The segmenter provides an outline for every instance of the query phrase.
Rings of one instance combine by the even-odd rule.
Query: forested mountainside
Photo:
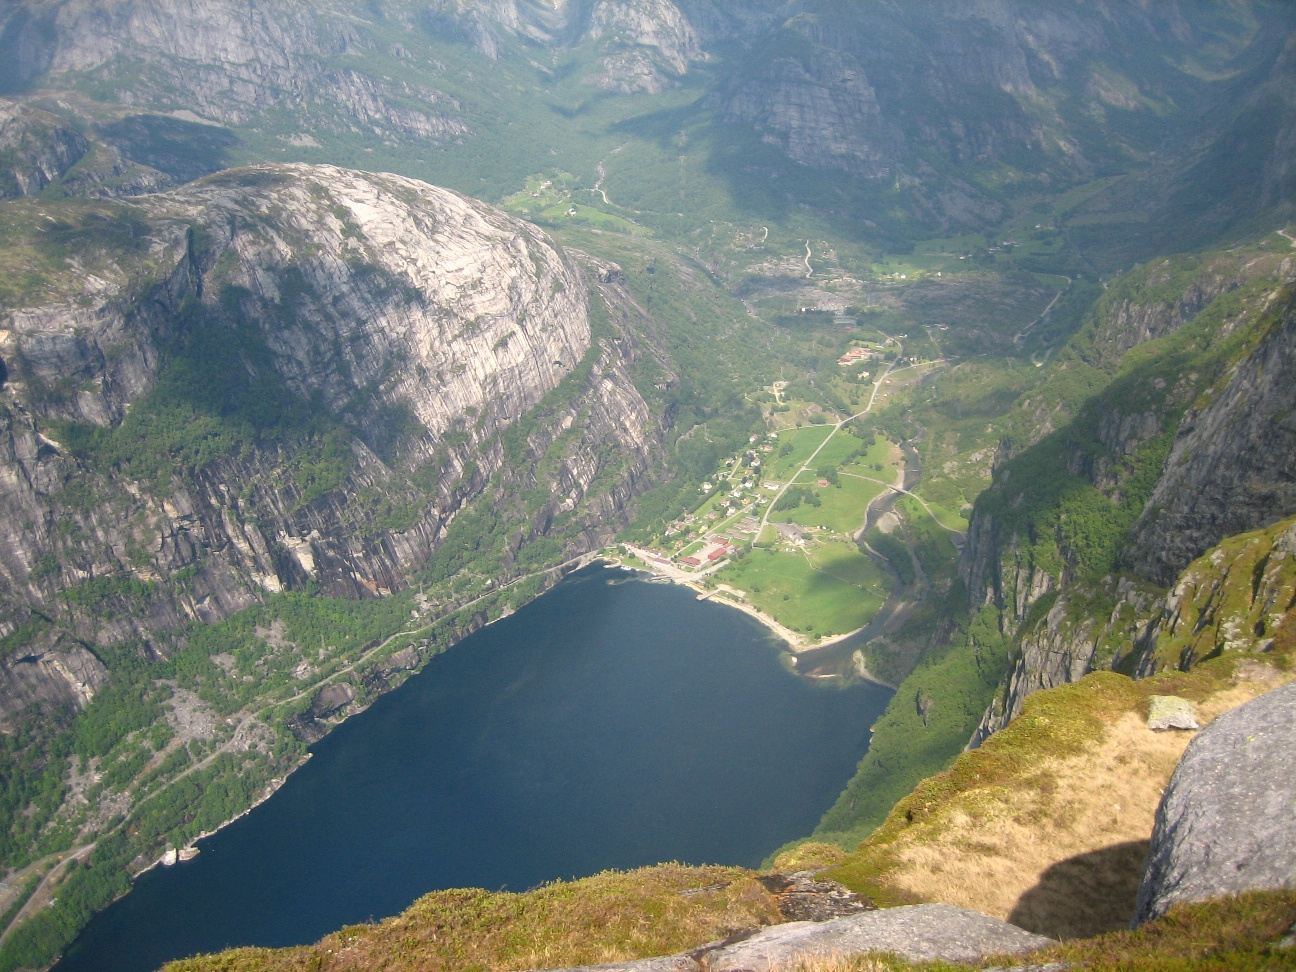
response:
[[[1296,11],[1285,2],[878,2],[662,0],[215,0],[19,0],[0,9],[0,742],[0,861],[10,882],[0,968],[44,965],[141,869],[269,795],[320,736],[479,625],[520,607],[588,553],[630,557],[620,539],[677,559],[744,503],[759,527],[734,544],[731,570],[697,582],[808,642],[863,626],[868,639],[853,656],[808,653],[805,674],[878,677],[899,687],[856,777],[821,823],[818,836],[853,848],[915,784],[1020,714],[1026,695],[1108,668],[1143,676],[1225,654],[1262,657],[1288,611],[1290,538],[1274,524],[1296,512],[1292,433]]]
[[[1264,529],[1296,512],[1296,449],[1292,440],[1291,356],[1296,334],[1296,261],[1285,238],[1273,237],[1258,247],[1157,259],[1112,282],[1071,340],[1042,368],[1042,378],[985,430],[993,439],[989,481],[971,511],[956,584],[950,587],[943,614],[917,632],[936,639],[875,728],[872,746],[854,780],[820,825],[819,835],[849,842],[866,836],[905,791],[966,745],[976,746],[1019,714],[1029,693],[1077,680],[1090,671],[1106,669],[1144,675],[1230,652],[1264,652],[1265,636],[1293,606],[1283,584],[1260,583],[1275,544],[1274,570],[1285,556],[1276,537],[1218,548],[1205,559],[1221,578],[1203,581],[1200,557],[1230,537]],[[1239,584],[1240,556],[1252,570],[1245,595],[1223,588]],[[902,634],[872,649],[881,661],[904,644]],[[1194,604],[1190,623],[1182,616],[1185,596]]]

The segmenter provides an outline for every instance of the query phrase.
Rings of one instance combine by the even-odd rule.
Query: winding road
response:
[[[844,472],[840,474],[882,485],[888,490],[911,497],[919,503],[937,525],[949,533],[961,536],[965,532],[946,526],[935,514],[921,497],[910,491],[879,479],[848,472]]]
[[[1014,346],[1020,344],[1026,335],[1038,325],[1050,312],[1064,293],[1072,285],[1072,278],[1068,277],[1064,276],[1067,281],[1067,287],[1058,291],[1053,299],[1040,315],[1028,325],[1014,336],[1013,341]]]
[[[755,536],[759,540],[768,524],[769,518],[777,503],[800,475],[806,472],[815,459],[837,433],[850,422],[867,414],[872,410],[883,384],[889,377],[902,371],[942,363],[945,359],[935,359],[931,361],[918,363],[899,368],[893,367],[903,353],[903,345],[899,345],[896,358],[891,362],[875,384],[868,405],[862,410],[836,423],[827,437],[780,489],[767,506]]]

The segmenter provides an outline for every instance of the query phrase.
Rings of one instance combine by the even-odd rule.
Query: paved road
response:
[[[1039,316],[1026,327],[1015,335],[1013,339],[1013,345],[1019,344],[1024,337],[1040,323],[1043,319],[1052,309],[1063,294],[1070,286],[1073,278],[1065,277],[1067,281],[1067,288],[1058,291],[1054,298]]]
[[[768,524],[769,518],[779,500],[800,475],[806,471],[835,434],[852,421],[869,413],[872,409],[884,382],[894,374],[914,368],[942,363],[945,359],[936,359],[929,362],[923,362],[897,369],[892,361],[875,385],[868,404],[863,410],[838,422],[820,445],[793,475],[783,485],[768,505],[756,534],[756,540],[759,540]],[[895,361],[902,355],[904,345],[900,345]]]

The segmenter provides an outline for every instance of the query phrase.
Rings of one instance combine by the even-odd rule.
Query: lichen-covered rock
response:
[[[697,972],[702,968],[697,961],[686,955],[643,959],[554,970],[552,972]]]
[[[1149,697],[1149,713],[1147,725],[1149,729],[1158,731],[1173,730],[1195,730],[1200,728],[1193,711],[1191,703],[1181,697],[1153,695]]]
[[[791,874],[773,874],[758,878],[759,882],[777,898],[780,913],[789,921],[807,921],[820,922],[873,910],[877,907],[871,900],[861,897],[836,881],[818,879],[813,871],[801,871]]]
[[[1053,944],[1051,940],[1025,931],[1006,922],[973,911],[942,904],[926,904],[873,911],[820,923],[794,922],[767,928],[749,938],[709,955],[709,972],[758,972],[795,966],[799,961],[842,961],[872,952],[892,953],[913,961],[971,962],[991,955],[1027,952]]]
[[[1137,672],[1140,677],[1171,668],[1187,669],[1200,660],[1223,654],[1237,656],[1262,656],[1273,650],[1280,628],[1296,620],[1285,618],[1296,594],[1296,519],[1289,518],[1264,529],[1231,537],[1196,560],[1181,574],[1140,643],[1140,655]]]
[[[1199,901],[1250,890],[1296,886],[1296,683],[1287,684],[1224,714],[1193,740],[1170,781],[1159,808],[1135,913],[1135,924],[1160,916],[1175,903]]]

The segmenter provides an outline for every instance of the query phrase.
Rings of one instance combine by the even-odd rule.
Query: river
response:
[[[867,747],[869,728],[891,696],[883,686],[814,684],[787,671],[777,642],[756,621],[733,609],[697,600],[690,591],[594,566],[565,579],[556,589],[462,642],[313,747],[313,758],[257,809],[201,843],[196,860],[141,875],[133,891],[90,922],[55,972],[148,972],[168,960],[238,945],[280,946],[310,942],[345,925],[394,915],[427,891],[455,887],[523,890],[547,881],[672,860],[754,866],[782,843],[809,833],[846,783]]]

